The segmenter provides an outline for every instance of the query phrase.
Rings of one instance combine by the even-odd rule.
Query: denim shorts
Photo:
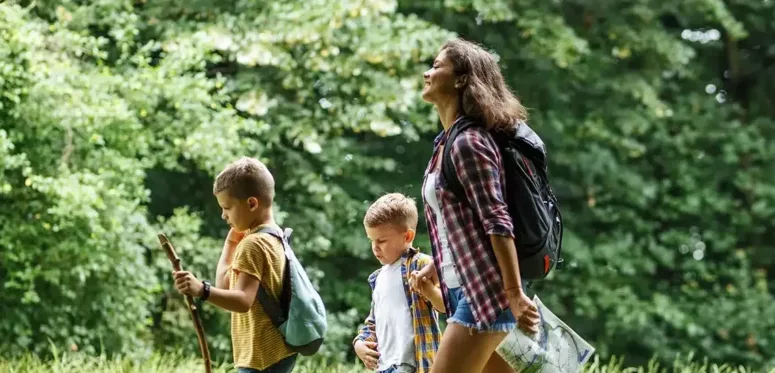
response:
[[[298,354],[293,354],[263,370],[259,370],[250,368],[239,368],[237,373],[290,373],[294,369]]]
[[[517,324],[510,309],[504,310],[492,325],[481,329],[477,328],[475,319],[471,310],[470,304],[463,291],[462,286],[448,290],[448,296],[452,310],[448,314],[447,323],[453,323],[461,325],[467,328],[476,330],[480,332],[509,332],[515,328]]]

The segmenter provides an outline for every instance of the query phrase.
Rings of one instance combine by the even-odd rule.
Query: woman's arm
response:
[[[511,310],[521,329],[531,334],[536,333],[539,317],[535,304],[528,298],[522,288],[521,279],[513,233],[513,224],[502,191],[499,163],[494,141],[480,130],[465,131],[455,141],[451,150],[452,159],[471,207],[481,220],[485,230],[490,239],[501,273],[504,288]]]
[[[462,132],[455,140],[450,152],[455,169],[465,193],[470,206],[476,215],[480,218],[486,233],[489,237],[502,274],[505,289],[521,289],[521,278],[519,271],[517,254],[513,238],[513,224],[502,192],[503,188],[501,181],[499,159],[495,143],[483,130],[475,129]]]
[[[516,248],[513,239],[509,237],[497,235],[491,235],[490,238],[502,275],[504,289],[509,291],[522,292],[522,285]]]

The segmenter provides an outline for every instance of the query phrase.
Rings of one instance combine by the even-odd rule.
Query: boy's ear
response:
[[[258,208],[260,204],[257,198],[255,197],[249,197],[247,200],[248,206],[250,211],[254,211]]]
[[[416,233],[414,229],[408,229],[406,233],[405,234],[405,242],[407,243],[412,243],[416,235]]]

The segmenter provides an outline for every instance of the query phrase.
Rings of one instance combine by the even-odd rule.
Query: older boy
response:
[[[418,218],[415,201],[397,192],[380,197],[367,211],[364,220],[365,231],[372,244],[372,252],[383,266],[370,275],[368,281],[372,291],[372,306],[364,325],[354,340],[355,351],[367,368],[382,373],[429,373],[441,336],[438,323],[438,314],[433,308],[444,310],[440,289],[429,283],[420,289],[421,294],[411,291],[408,282],[409,274],[432,262],[431,258],[412,247]]]
[[[176,287],[180,293],[196,296],[218,307],[231,311],[231,330],[234,364],[240,373],[291,373],[298,355],[289,349],[279,331],[256,299],[259,284],[263,284],[271,295],[278,298],[282,288],[286,259],[281,241],[266,233],[255,233],[267,225],[276,226],[272,213],[272,206],[275,190],[273,177],[264,164],[255,159],[244,157],[227,166],[216,178],[213,192],[222,210],[222,218],[231,226],[217,268],[215,286],[197,279],[191,273],[183,271],[174,273]]]

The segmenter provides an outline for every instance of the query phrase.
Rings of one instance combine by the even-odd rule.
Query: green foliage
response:
[[[99,39],[60,29],[31,18],[19,7],[1,5],[0,10],[0,32],[3,36],[0,81],[2,85],[2,129],[3,169],[0,175],[2,212],[0,219],[0,279],[3,289],[0,300],[3,317],[0,332],[16,348],[41,352],[47,338],[94,353],[101,349],[116,350],[128,345],[139,354],[150,347],[147,342],[150,291],[155,279],[142,260],[144,249],[141,243],[148,233],[144,204],[148,194],[143,185],[142,161],[135,152],[144,145],[141,137],[135,143],[115,141],[133,130],[135,121],[111,89],[120,82],[91,64],[80,62],[81,58],[98,58]],[[103,106],[112,103],[111,111]]]
[[[0,358],[0,373],[38,373],[42,372],[93,373],[189,373],[203,370],[201,361],[184,357],[180,353],[154,354],[141,362],[128,359],[86,356],[82,354],[69,354],[57,353],[55,360],[45,362],[34,356],[27,355],[17,360],[11,361]],[[729,364],[712,364],[707,361],[696,361],[692,355],[678,356],[670,365],[661,365],[655,358],[643,366],[624,366],[623,359],[615,358],[605,362],[596,356],[583,369],[583,373],[750,373],[756,372],[773,373],[775,370],[752,370],[746,367]],[[316,358],[299,358],[293,372],[306,373],[364,373],[369,372],[360,364],[342,364]],[[218,364],[213,367],[213,373],[232,373],[237,371],[230,364]]]
[[[33,355],[25,355],[16,360],[7,360],[0,357],[0,373],[34,373],[45,372],[68,373],[179,373],[204,372],[203,361],[194,359],[177,352],[172,352],[163,354],[155,353],[141,360],[116,357],[110,358],[104,355],[96,356],[81,354],[70,354],[53,351],[56,358],[44,361]],[[369,371],[361,366],[348,365],[317,358],[310,359],[304,358],[299,358],[293,372],[308,373],[365,373]],[[212,373],[236,373],[237,369],[231,364],[222,363],[212,365]]]
[[[294,246],[331,311],[331,330],[321,356],[336,361],[353,361],[350,343],[370,304],[366,276],[376,268],[360,223],[367,204],[384,191],[401,191],[419,199],[421,179],[438,128],[434,110],[419,98],[423,74],[442,42],[458,34],[483,43],[497,55],[508,81],[531,111],[531,124],[548,143],[551,175],[564,209],[567,269],[532,287],[555,313],[596,346],[601,357],[627,356],[629,364],[646,364],[655,355],[665,364],[678,352],[694,352],[717,361],[758,367],[775,365],[774,236],[769,228],[775,216],[774,129],[772,46],[774,2],[702,0],[674,2],[652,0],[579,2],[446,0],[442,2],[302,0],[275,2],[197,0],[188,2],[105,0],[96,2],[42,0],[0,3],[0,314],[1,351],[48,353],[48,343],[89,353],[121,354],[162,359],[152,351],[197,355],[196,337],[182,299],[172,288],[169,263],[159,249],[156,234],[163,231],[171,238],[187,268],[202,278],[212,278],[226,230],[211,192],[213,176],[226,164],[241,155],[257,156],[269,165],[277,180],[276,218],[295,230]],[[205,305],[201,307],[214,360],[230,362],[229,314]],[[691,371],[735,369],[703,365],[673,369]],[[416,244],[429,253],[423,221]],[[593,364],[592,371],[620,371]]]

